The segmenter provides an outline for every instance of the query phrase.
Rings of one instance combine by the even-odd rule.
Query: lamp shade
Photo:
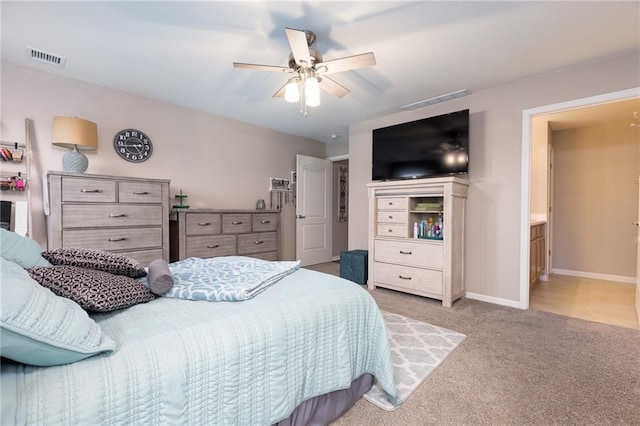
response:
[[[86,120],[74,117],[57,116],[53,118],[52,139],[52,144],[58,146],[70,148],[75,148],[89,150],[97,149],[98,145],[97,134],[97,127],[96,123]]]
[[[80,148],[87,150],[97,149],[98,145],[97,140],[97,124],[90,121],[74,117],[55,116],[53,120],[52,135],[52,144],[58,146],[73,148],[73,151],[66,153],[63,157],[63,167],[65,171],[80,173],[84,173],[88,166],[88,158],[77,149]]]

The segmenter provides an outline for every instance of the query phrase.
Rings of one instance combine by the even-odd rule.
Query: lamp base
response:
[[[88,166],[88,158],[76,148],[78,147],[75,145],[73,150],[63,155],[62,162],[64,171],[78,173],[84,173]]]

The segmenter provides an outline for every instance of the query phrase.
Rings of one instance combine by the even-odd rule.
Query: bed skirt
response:
[[[335,391],[315,397],[301,403],[292,413],[289,417],[275,424],[274,426],[318,425],[325,425],[336,419],[346,412],[367,392],[371,389],[374,379],[373,375],[366,373],[353,381],[349,388]]]

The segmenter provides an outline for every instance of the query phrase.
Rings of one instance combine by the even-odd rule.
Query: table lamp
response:
[[[88,158],[78,149],[91,150],[97,149],[98,145],[97,136],[97,125],[93,122],[75,117],[57,116],[53,118],[52,137],[52,145],[73,148],[71,152],[65,154],[62,159],[64,171],[79,173],[84,173],[88,166]]]

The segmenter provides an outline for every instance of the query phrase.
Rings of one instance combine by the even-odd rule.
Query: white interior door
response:
[[[296,155],[296,258],[301,261],[302,266],[332,261],[332,221],[331,217],[332,205],[331,191],[332,183],[332,166],[330,160],[298,155]]]

